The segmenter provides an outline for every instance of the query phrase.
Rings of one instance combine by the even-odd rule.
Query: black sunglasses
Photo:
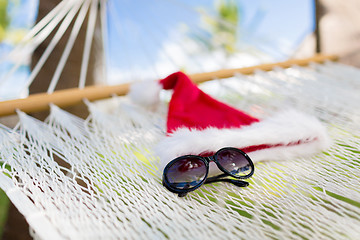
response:
[[[237,148],[228,147],[218,150],[213,156],[203,157],[195,155],[186,155],[177,158],[168,163],[163,172],[163,185],[170,191],[179,194],[179,198],[185,196],[188,192],[193,191],[198,188],[203,184],[218,182],[228,182],[240,187],[245,187],[249,185],[249,183],[244,181],[232,179],[223,179],[228,176],[238,179],[245,179],[251,177],[254,172],[254,164],[247,154]],[[214,177],[207,178],[209,170],[209,165],[210,161],[214,161],[220,170],[224,173]]]

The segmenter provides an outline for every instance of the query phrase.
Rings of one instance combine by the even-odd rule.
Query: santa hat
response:
[[[258,119],[240,110],[234,108],[213,98],[199,89],[183,72],[176,72],[157,82],[148,82],[144,85],[132,85],[129,95],[135,101],[147,105],[155,103],[160,89],[174,89],[169,105],[167,121],[167,133],[157,146],[156,151],[160,157],[162,170],[170,160],[186,154],[203,155],[209,155],[224,147],[236,147],[247,153],[254,162],[265,160],[284,160],[302,156],[308,156],[320,152],[329,145],[329,140],[324,126],[315,117],[304,114],[294,110],[283,111],[265,119]]]

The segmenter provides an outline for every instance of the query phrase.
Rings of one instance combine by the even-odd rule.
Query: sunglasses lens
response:
[[[184,190],[193,188],[199,184],[203,181],[205,177],[207,172],[207,168],[204,161],[200,158],[192,157],[186,157],[180,159],[176,161],[168,168],[166,173],[166,177],[170,186],[177,189],[184,189]]]
[[[227,172],[236,177],[247,177],[251,174],[253,169],[252,165],[249,160],[245,157],[244,153],[237,149],[228,148],[226,149],[220,150],[216,155],[216,157],[219,163]]]

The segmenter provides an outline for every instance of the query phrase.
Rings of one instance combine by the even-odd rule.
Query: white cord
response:
[[[19,55],[23,56],[25,51],[30,53],[34,51],[50,34],[54,30],[58,24],[64,17],[74,5],[75,0],[64,1],[65,4],[60,5],[60,12],[53,18],[46,18],[46,20],[50,19],[49,22],[42,21],[38,23],[40,27],[35,26],[36,28],[40,28],[44,25],[47,25],[36,35],[36,31],[32,31],[32,34],[28,34],[26,38],[30,38],[28,41],[24,41],[17,46],[11,53],[4,58],[0,60],[0,62],[11,59],[16,59],[12,68],[8,71],[4,77],[0,79],[0,86],[8,80],[19,68],[23,63],[23,58],[18,58]],[[52,15],[57,13],[56,12],[52,12]],[[35,35],[32,39],[31,35]]]
[[[25,86],[28,88],[37,75],[48,58],[66,31],[73,19],[82,4],[82,1],[78,1],[71,9],[63,21],[55,35],[51,41],[43,54],[30,75]]]
[[[53,93],[57,84],[64,67],[72,49],[81,27],[83,23],[90,5],[90,0],[86,0],[81,8],[75,23],[72,29],[72,31],[68,41],[65,47],[64,51],[58,64],[52,79],[49,86],[47,93]]]
[[[92,1],[88,23],[86,36],[83,55],[81,69],[79,83],[78,88],[82,90],[85,86],[86,78],[88,67],[89,60],[91,49],[92,42],[94,34],[96,20],[97,16],[98,6],[98,0],[92,0]]]

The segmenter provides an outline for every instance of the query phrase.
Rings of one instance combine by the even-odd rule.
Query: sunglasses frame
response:
[[[171,192],[179,194],[179,196],[183,196],[187,193],[195,190],[204,184],[208,178],[209,169],[209,165],[212,160],[217,166],[224,174],[219,175],[218,177],[223,177],[228,176],[233,177],[237,179],[246,179],[250,177],[254,174],[255,168],[253,163],[249,156],[244,152],[237,148],[229,147],[219,149],[214,155],[208,157],[204,157],[196,155],[186,155],[178,157],[169,162],[164,169],[163,174],[162,180],[162,184]],[[195,186],[191,188],[185,189],[180,189],[172,187],[168,180],[167,175],[166,175],[168,170],[173,164],[179,160],[187,158],[197,158],[205,163],[206,171],[204,179]],[[225,150],[229,150],[236,151],[243,155],[249,163],[251,167],[251,171],[248,175],[242,176],[237,176],[232,174],[223,167],[218,161],[217,157],[220,152]],[[214,179],[217,177],[212,177],[210,178]]]

